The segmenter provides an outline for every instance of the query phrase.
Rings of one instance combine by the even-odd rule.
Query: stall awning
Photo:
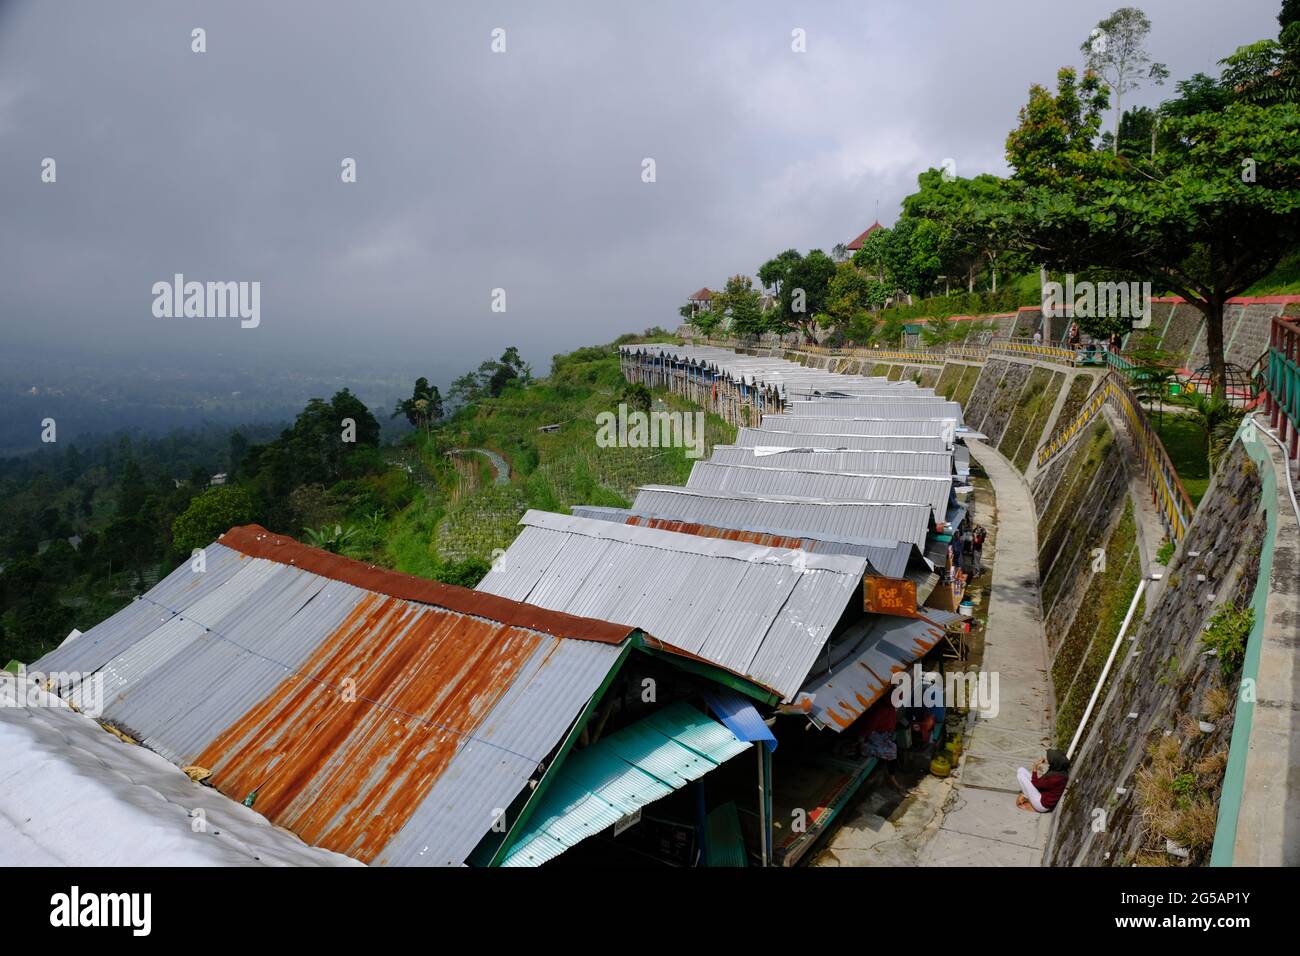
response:
[[[677,702],[572,754],[561,766],[520,838],[503,860],[502,866],[537,866],[552,859],[584,839],[594,835],[701,776],[750,747],[726,727],[686,704]]]
[[[934,647],[942,637],[946,626],[960,619],[960,615],[925,607],[925,618],[896,617],[879,615],[868,618],[862,631],[834,649],[835,659],[828,669],[815,672],[801,691],[813,697],[809,718],[818,725],[841,732],[891,689],[891,678],[894,673],[904,670]]]
[[[735,691],[720,687],[704,691],[704,696],[711,710],[739,740],[750,742],[763,742],[771,752],[777,748],[777,741],[773,732],[750,701]]]

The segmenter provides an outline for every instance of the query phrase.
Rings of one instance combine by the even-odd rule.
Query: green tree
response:
[[[173,547],[180,553],[191,553],[194,549],[204,547],[231,528],[251,522],[253,513],[253,503],[247,492],[241,487],[228,485],[212,488],[196,496],[182,514],[175,519],[172,526]]]
[[[1198,426],[1206,437],[1209,466],[1212,473],[1216,470],[1218,462],[1229,446],[1244,416],[1244,411],[1233,406],[1222,397],[1196,392],[1189,392],[1186,417]]]
[[[729,320],[732,334],[741,337],[754,336],[766,331],[766,321],[761,309],[761,297],[750,276],[736,275],[728,279],[723,290],[714,294],[710,310],[721,319]]]
[[[709,337],[713,336],[725,318],[719,313],[710,309],[705,309],[696,312],[691,320],[691,324],[705,336]]]
[[[118,502],[117,513],[120,517],[129,518],[138,515],[143,505],[148,493],[141,468],[135,458],[131,457],[125,463],[118,485]]]
[[[443,399],[437,386],[431,386],[426,378],[420,376],[415,383],[411,397],[398,403],[392,416],[404,415],[411,425],[428,433],[433,423],[441,420],[444,413]]]
[[[773,294],[779,297],[782,287],[791,267],[803,258],[796,249],[788,249],[762,264],[757,274],[764,287],[772,290]]]
[[[889,230],[885,239],[885,260],[890,277],[896,286],[910,294],[925,296],[933,289],[936,279],[943,271],[945,230],[939,223],[929,219],[915,219],[904,216]]]
[[[1137,163],[1099,149],[1095,141],[1107,94],[1090,75],[1079,83],[1072,69],[1061,70],[1055,95],[1035,86],[1006,147],[1016,199],[1009,208],[1022,249],[1051,269],[1078,273],[1094,267],[1180,294],[1205,315],[1207,347],[1214,393],[1224,396],[1223,312],[1226,301],[1267,275],[1300,240],[1300,154],[1292,146],[1300,136],[1300,109],[1290,103],[1262,106],[1237,101],[1216,112],[1169,118],[1170,145],[1159,145],[1153,159]]]
[[[624,384],[621,394],[621,399],[630,409],[648,414],[651,410],[653,400],[651,391],[647,386],[641,383],[629,383]]]

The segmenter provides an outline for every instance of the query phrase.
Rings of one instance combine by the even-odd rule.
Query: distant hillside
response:
[[[378,419],[345,387],[330,400],[312,399],[287,428],[230,430],[214,425],[157,439],[125,438],[77,447],[60,441],[37,454],[0,462],[0,663],[12,658],[29,662],[59,643],[73,627],[85,631],[126,604],[230,526],[254,522],[307,543],[416,575],[472,586],[487,572],[495,549],[505,549],[516,536],[518,519],[529,507],[563,512],[575,504],[627,505],[639,484],[685,482],[693,462],[684,448],[598,448],[596,415],[641,401],[664,410],[694,411],[684,400],[666,393],[629,393],[620,373],[616,343],[556,356],[549,377],[532,381],[528,368],[490,360],[455,383],[447,403],[457,406],[443,419],[413,430],[404,417]],[[734,438],[734,428],[709,415],[703,451]],[[340,443],[339,423],[349,417],[357,422],[355,443]],[[385,441],[384,434],[407,429],[397,442]],[[219,472],[225,484],[209,485]]]

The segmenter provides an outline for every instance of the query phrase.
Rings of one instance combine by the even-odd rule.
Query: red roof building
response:
[[[854,252],[862,248],[864,242],[872,233],[883,228],[877,220],[865,231],[850,242],[846,247],[849,252]]]

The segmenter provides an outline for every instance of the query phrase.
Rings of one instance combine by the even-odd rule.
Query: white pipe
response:
[[[1262,420],[1256,418],[1257,413],[1253,412],[1245,416],[1253,421],[1256,432],[1266,435],[1282,450],[1283,470],[1286,476],[1289,495],[1298,526],[1300,523],[1300,506],[1297,502],[1296,494],[1292,480],[1289,454],[1285,444],[1271,431],[1269,427],[1264,425]]]
[[[1143,594],[1147,584],[1145,576],[1139,583],[1115,641],[1086,708],[1067,751],[1066,757],[1071,760],[1077,746],[1118,651],[1136,610],[1139,601]]]

